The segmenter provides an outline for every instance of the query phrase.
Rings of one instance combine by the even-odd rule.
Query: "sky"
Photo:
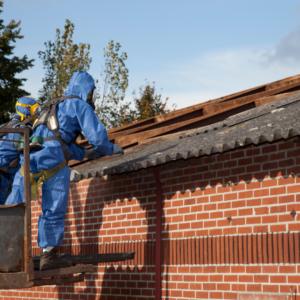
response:
[[[129,86],[126,93],[125,101],[132,101],[132,92],[147,82],[154,82],[158,92],[162,94],[163,98],[169,97],[169,105],[176,104],[178,109],[230,94],[300,73],[300,0],[161,0],[34,0],[4,0],[3,12],[1,16],[5,24],[12,20],[21,21],[23,39],[17,41],[14,55],[21,56],[26,55],[31,59],[35,59],[34,67],[22,73],[21,78],[27,78],[24,88],[34,97],[38,97],[38,90],[42,88],[42,81],[45,71],[37,53],[45,48],[44,43],[49,40],[54,41],[56,28],[63,30],[66,18],[75,24],[73,39],[74,43],[89,43],[91,47],[90,54],[92,61],[89,73],[98,80],[104,63],[103,50],[111,39],[121,44],[128,57],[126,65],[129,70]]]

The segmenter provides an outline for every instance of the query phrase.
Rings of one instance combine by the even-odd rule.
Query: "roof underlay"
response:
[[[299,134],[300,130],[295,122],[300,114],[300,75],[298,75],[206,102],[134,123],[108,130],[109,141],[120,144],[125,150],[125,156],[118,155],[107,157],[103,157],[95,161],[87,162],[70,161],[69,165],[80,171],[85,178],[102,176],[108,174],[122,173],[158,165],[171,161],[219,153],[249,144],[258,144],[267,141],[271,142],[280,139],[286,139]],[[91,147],[86,139],[79,142],[87,148]]]

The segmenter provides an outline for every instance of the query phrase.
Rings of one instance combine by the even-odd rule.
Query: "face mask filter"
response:
[[[92,91],[89,94],[87,103],[93,108],[94,111],[95,109],[95,103],[97,98],[97,94],[96,87],[94,87]]]

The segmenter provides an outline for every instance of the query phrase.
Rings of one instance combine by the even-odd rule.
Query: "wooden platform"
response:
[[[59,257],[69,260],[75,265],[78,264],[96,264],[104,262],[117,262],[124,261],[132,259],[134,259],[135,253],[136,252],[126,252],[124,253],[112,253],[102,254],[80,255],[58,254]],[[34,269],[39,271],[40,256],[33,256]]]
[[[84,281],[84,279],[85,273],[94,271],[93,270],[93,265],[89,264],[90,265],[83,265],[66,268],[50,270],[42,271],[35,271],[34,274],[34,279],[32,287],[33,286],[37,286],[52,285],[70,283],[80,282]],[[75,276],[62,277],[60,276],[65,276],[67,275],[73,275]]]

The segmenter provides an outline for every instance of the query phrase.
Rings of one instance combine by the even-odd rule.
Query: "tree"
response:
[[[62,96],[66,90],[73,73],[77,71],[87,71],[89,68],[92,60],[89,56],[90,45],[81,43],[77,44],[74,44],[72,39],[75,27],[73,23],[67,19],[66,20],[63,36],[58,28],[56,31],[56,38],[55,42],[48,41],[44,43],[46,50],[37,52],[43,63],[45,71],[46,69],[45,77],[41,80],[44,84],[42,89],[39,92],[39,102],[42,104],[51,99]]]
[[[104,69],[101,75],[103,81],[102,86],[102,92],[99,96],[96,107],[96,113],[98,117],[102,124],[108,128],[112,128],[120,126],[119,119],[120,121],[120,109],[121,105],[120,102],[124,100],[126,90],[128,86],[128,70],[125,65],[125,60],[127,60],[127,53],[125,52],[119,53],[121,46],[119,43],[114,43],[114,41],[110,40],[107,47],[104,50],[104,54],[105,64]]]
[[[141,86],[139,90],[140,90],[139,97],[136,97],[134,91],[134,109],[130,108],[131,103],[128,103],[122,106],[120,110],[120,117],[119,124],[124,125],[131,123],[142,120],[159,115],[168,113],[172,110],[167,107],[167,103],[169,98],[162,100],[162,94],[156,94],[155,82],[154,81],[152,87],[148,82],[145,87]],[[173,111],[176,107],[175,103],[172,107]]]
[[[28,60],[27,56],[25,55],[21,58],[12,55],[15,47],[11,44],[16,42],[16,39],[21,39],[25,36],[20,35],[21,28],[20,27],[20,21],[16,23],[13,19],[8,25],[3,25],[3,20],[0,20],[0,101],[1,105],[0,118],[0,124],[8,122],[15,109],[15,102],[21,97],[30,95],[29,93],[22,89],[23,83],[27,79],[23,78],[16,78],[16,75],[33,66],[33,60]],[[0,1],[0,7],[3,7],[3,1]],[[1,9],[0,13],[2,13]]]

